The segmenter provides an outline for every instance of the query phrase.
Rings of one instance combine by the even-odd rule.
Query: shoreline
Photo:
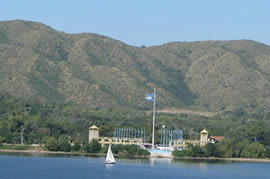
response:
[[[266,159],[250,158],[222,158],[208,157],[210,158],[204,157],[173,157],[175,156],[169,157],[160,157],[142,156],[122,156],[115,154],[115,156],[117,156],[121,158],[129,157],[134,158],[168,158],[175,159],[194,160],[202,161],[211,160],[227,161],[244,162],[253,162],[270,163],[270,159]],[[72,155],[77,156],[75,155],[90,156],[103,157],[107,155],[104,153],[90,153],[72,152],[53,151],[48,151],[40,150],[42,151],[32,150],[16,150],[0,149],[0,153],[16,153],[35,154],[49,154],[55,155],[53,154],[68,155]]]
[[[0,149],[0,153],[18,153],[35,154],[52,154],[69,155],[77,155],[94,156],[106,156],[106,154],[100,153],[88,153],[74,152],[70,152],[56,151],[52,151],[36,150],[14,150],[4,149]]]
[[[17,153],[34,154],[40,154],[57,155],[63,155],[78,156],[101,157],[106,157],[107,154],[105,153],[92,153],[74,152],[69,152],[57,151],[53,151],[35,150],[14,150],[4,149],[0,149],[0,154],[3,153]],[[124,155],[114,154],[114,156],[116,156],[120,158],[149,158],[149,156],[144,156],[128,155]]]

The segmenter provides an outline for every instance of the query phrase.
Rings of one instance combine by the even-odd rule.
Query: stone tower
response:
[[[204,128],[200,133],[200,146],[203,146],[207,144],[208,142],[208,130],[207,132]]]
[[[99,128],[94,125],[90,127],[89,130],[89,141],[90,143],[93,139],[97,139],[99,136]]]

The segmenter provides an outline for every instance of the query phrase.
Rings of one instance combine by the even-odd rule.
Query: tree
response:
[[[178,150],[174,150],[172,153],[173,156],[179,157],[190,156],[188,154],[188,150],[181,150],[183,151]]]
[[[83,150],[88,153],[90,153],[90,144],[88,143],[84,145],[83,146]]]
[[[216,156],[218,155],[216,151],[216,147],[215,144],[209,143],[203,147],[204,155],[205,157]]]
[[[71,145],[70,145],[68,136],[64,134],[62,134],[58,139],[58,143],[59,149],[60,151],[69,152],[71,149]]]
[[[112,145],[112,147],[111,148],[113,153],[118,154],[119,154],[120,151],[124,150],[124,145],[119,144],[117,145]]]
[[[98,153],[101,149],[101,145],[97,140],[93,139],[90,143],[90,148],[89,152],[92,153]]]
[[[203,157],[204,156],[204,152],[202,148],[200,146],[196,145],[192,147],[191,150],[191,156],[194,157]]]
[[[41,140],[42,145],[43,144],[46,144],[48,140],[50,137],[48,136],[43,136]]]
[[[141,156],[149,156],[150,154],[150,152],[146,150],[142,149],[138,149],[136,153],[136,155]]]
[[[261,144],[257,142],[250,144],[242,151],[241,156],[241,157],[248,158],[264,158],[265,154],[264,153],[264,146]]]
[[[2,146],[2,143],[4,139],[4,137],[0,136],[0,146]]]
[[[244,141],[239,142],[235,144],[233,153],[233,157],[240,157],[242,152],[246,147],[247,149],[248,144],[249,146],[249,142],[246,138]]]
[[[101,147],[100,153],[102,153],[106,154],[108,150],[108,146],[103,146],[105,147]]]
[[[221,142],[222,143],[217,144],[217,153],[218,157],[231,158],[233,153],[232,147],[230,146],[232,146],[232,142],[230,140],[226,140],[226,139]]]
[[[135,145],[127,145],[125,146],[125,150],[126,150],[128,155],[135,155],[137,151],[137,146]]]
[[[237,108],[234,112],[237,116],[241,116],[241,117],[247,114],[245,110],[242,108]]]
[[[75,141],[74,145],[72,147],[72,151],[79,151],[81,149],[81,145],[79,141]]]
[[[265,157],[270,158],[270,146],[266,146],[265,149]]]
[[[56,139],[53,137],[49,137],[51,138],[48,138],[46,145],[47,149],[50,151],[58,151],[58,145]]]
[[[84,147],[84,151],[88,153],[97,153],[101,150],[101,146],[100,142],[99,144],[97,140],[93,139],[89,144],[85,144]]]
[[[37,139],[36,133],[32,132],[31,132],[27,134],[27,144],[32,144],[36,143],[36,139]]]

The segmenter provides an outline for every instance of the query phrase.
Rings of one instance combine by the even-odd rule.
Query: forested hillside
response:
[[[20,143],[21,130],[24,128],[24,135],[26,143],[46,143],[49,137],[53,137],[57,139],[61,137],[69,137],[74,141],[78,141],[85,144],[88,140],[88,128],[93,125],[100,127],[100,136],[111,136],[115,128],[131,127],[136,128],[142,128],[146,129],[147,142],[151,142],[152,122],[152,115],[145,112],[131,110],[123,111],[110,109],[106,110],[94,110],[77,107],[77,108],[72,105],[61,105],[50,103],[41,103],[33,101],[18,100],[6,95],[0,95],[0,142],[15,143]],[[270,130],[268,126],[270,125],[270,113],[255,113],[251,115],[242,113],[226,114],[219,115],[212,117],[205,117],[192,114],[172,114],[158,113],[156,116],[156,143],[159,143],[161,127],[164,125],[169,129],[183,129],[185,139],[199,139],[200,131],[204,128],[208,129],[209,135],[219,135],[224,136],[229,139],[234,139],[238,141],[247,140],[253,142],[255,136],[257,141],[265,145],[270,145]]]
[[[253,41],[246,40],[232,41],[178,42],[171,43],[150,47],[134,47],[101,35],[88,33],[80,34],[69,34],[57,31],[43,24],[35,22],[17,20],[0,22],[0,92],[15,97],[35,101],[62,104],[70,104],[91,109],[102,109],[106,108],[147,110],[152,106],[144,100],[145,94],[152,92],[153,88],[157,87],[157,105],[158,109],[167,108],[183,108],[202,111],[237,112],[269,111],[270,107],[270,47],[266,45]]]

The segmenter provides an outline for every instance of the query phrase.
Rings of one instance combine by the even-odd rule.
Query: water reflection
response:
[[[147,158],[146,160],[144,159],[138,159],[134,158],[126,159],[120,158],[116,158],[116,163],[121,164],[130,164],[135,165],[133,164],[140,165],[141,165],[149,163]]]
[[[171,166],[172,164],[172,159],[170,158],[150,158],[149,161],[150,159],[150,163],[151,167],[158,165],[164,165]]]
[[[104,164],[106,169],[108,170],[112,170],[114,166],[114,164]]]
[[[208,164],[204,163],[199,163],[199,165],[198,165],[200,170],[207,170],[208,168]]]
[[[153,158],[135,159],[137,158],[129,159],[117,158],[116,160],[116,164],[127,165],[148,165],[152,167],[156,167],[160,166],[164,167],[183,168],[197,168],[201,170],[208,170],[210,165],[225,165],[232,164],[232,161],[218,160],[201,160],[183,159],[163,158]]]

